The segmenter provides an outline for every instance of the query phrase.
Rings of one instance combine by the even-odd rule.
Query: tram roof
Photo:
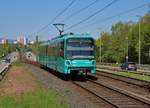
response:
[[[63,34],[65,35],[61,35],[54,38],[50,40],[43,42],[42,45],[46,45],[52,42],[61,40],[69,38],[82,38],[80,37],[87,38],[93,38],[93,36],[89,34]]]
[[[85,37],[92,38],[93,38],[93,36],[89,34],[63,34],[65,35],[58,36],[50,40],[53,40],[63,39],[72,38],[77,38],[82,37],[87,38]]]

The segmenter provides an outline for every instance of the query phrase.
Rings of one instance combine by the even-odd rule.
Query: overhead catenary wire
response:
[[[67,21],[73,17],[74,16],[78,15],[78,14],[92,6],[98,2],[100,1],[98,0],[96,0],[91,3],[80,9],[71,14],[65,18],[64,18],[63,22],[64,21],[67,19]]]
[[[104,20],[102,21],[107,20],[120,16],[124,14],[127,14],[131,12],[144,7],[149,5],[150,3],[146,3],[146,4],[141,5],[137,7],[127,10],[117,14],[110,17],[107,17],[106,19],[102,19]],[[97,23],[96,21],[95,23]]]
[[[67,30],[71,29],[86,21],[95,16],[106,9],[106,8],[110,7],[110,6],[118,1],[119,0],[114,0],[108,4],[101,9],[97,11],[91,15],[84,19],[71,26],[66,29]]]
[[[102,22],[112,19],[116,17],[118,17],[125,14],[129,14],[129,13],[141,8],[142,8],[149,5],[150,3],[145,3],[147,4],[143,4],[139,6],[126,10],[115,15],[110,16],[100,20],[94,22],[86,25],[79,28],[77,29],[79,29],[93,25],[98,24],[98,22]]]
[[[38,34],[45,29],[50,25],[59,17],[65,12],[74,4],[76,0],[72,0],[65,8],[52,19],[48,24],[44,26],[40,29],[37,31],[37,35]]]

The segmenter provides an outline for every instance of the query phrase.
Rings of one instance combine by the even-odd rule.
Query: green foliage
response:
[[[67,108],[69,107],[67,103],[66,105],[66,102],[59,101],[61,100],[56,96],[57,94],[49,90],[42,89],[38,89],[33,92],[27,93],[22,95],[18,97],[12,96],[1,96],[0,99],[0,108]]]
[[[39,51],[41,42],[36,42],[33,44],[29,45],[29,48],[31,48],[33,53],[37,55],[39,54]]]
[[[17,47],[18,49],[18,44],[0,44],[0,58],[2,58],[2,57],[7,55],[8,53],[12,53],[10,52],[16,51]]]
[[[16,61],[10,64],[13,66],[17,66],[18,67],[23,66],[22,62],[19,60]]]
[[[132,72],[113,72],[113,74],[116,74],[121,76],[125,76],[131,78],[133,78],[141,80],[150,82],[150,76],[137,74]]]
[[[150,57],[149,53],[150,47],[150,10],[146,15],[141,18],[137,23],[125,22],[119,22],[112,26],[111,33],[107,32],[105,32],[101,33],[101,38],[98,38],[96,42],[97,52],[99,52],[100,46],[101,45],[102,45],[102,61],[111,63],[112,62],[119,62],[117,63],[125,62],[127,54],[128,54],[129,60],[130,61],[138,62],[139,41],[139,23],[141,26],[141,63],[145,64],[149,64],[150,62]],[[99,53],[96,54],[97,58],[99,58]],[[100,39],[102,43],[100,44]]]

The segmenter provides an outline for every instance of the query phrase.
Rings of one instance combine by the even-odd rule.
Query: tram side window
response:
[[[55,56],[55,45],[52,45],[51,48],[51,52],[52,50],[51,55],[51,56]]]
[[[42,46],[39,46],[39,55],[42,55]]]
[[[46,51],[45,45],[44,47],[43,44],[40,48],[40,55],[45,55]]]
[[[60,56],[64,58],[64,41],[61,41],[60,44],[60,53],[59,51],[60,55]]]
[[[53,56],[53,47],[54,46],[50,45],[48,47],[48,53],[47,51],[48,55],[49,56]]]
[[[48,48],[48,52],[47,50],[48,56],[51,56],[51,46],[49,44]]]

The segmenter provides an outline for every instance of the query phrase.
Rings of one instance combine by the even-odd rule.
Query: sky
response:
[[[65,8],[73,1],[71,0],[0,0],[0,38],[4,38],[15,39],[19,36],[23,36],[28,37],[30,41],[31,40],[35,39],[35,36],[38,35],[40,40],[48,40],[58,35],[58,31],[56,29],[52,24],[57,23],[64,23],[65,25],[65,29],[66,29],[73,25],[90,16],[97,11],[101,9],[114,0],[97,0],[97,2],[93,5],[88,8],[77,14],[77,13],[70,17],[68,17],[77,11],[81,9],[94,1],[95,0],[75,0],[73,4],[60,16],[47,27],[41,31],[42,32],[37,33],[40,29],[49,23]],[[136,22],[139,18],[135,16],[138,15],[142,16],[146,14],[149,9],[148,6],[143,7],[135,10],[129,13],[116,17],[113,18],[109,20],[106,20],[106,18],[113,16],[119,13],[139,6],[143,4],[150,4],[150,0],[118,0],[118,1],[91,18],[80,24],[71,29],[65,30],[65,33],[72,32],[78,34],[83,33],[87,33],[92,34],[94,38],[97,38],[99,33],[103,31],[110,31],[112,25],[120,21],[127,22],[131,22],[129,21]]]

